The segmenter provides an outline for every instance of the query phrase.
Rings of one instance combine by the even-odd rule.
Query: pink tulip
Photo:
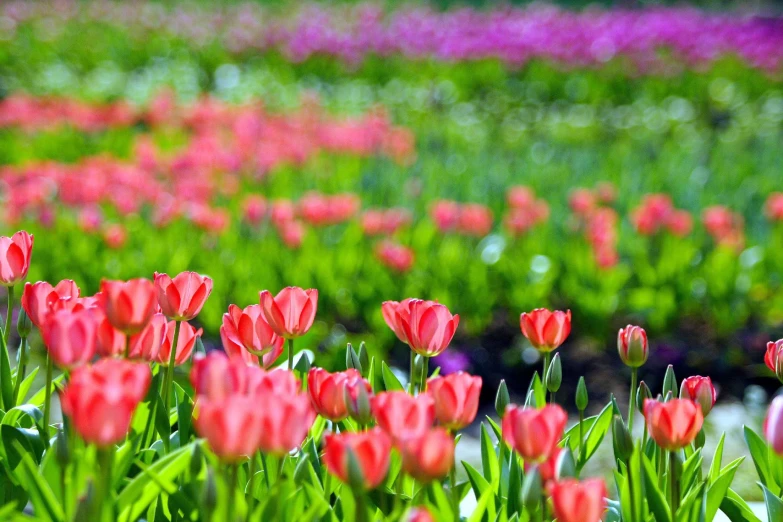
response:
[[[44,342],[53,361],[59,368],[70,369],[87,364],[96,353],[97,335],[97,323],[94,314],[89,310],[84,310],[73,312],[66,310],[62,310],[50,314],[44,324],[43,331]]]
[[[291,339],[305,335],[312,325],[316,314],[318,299],[318,291],[313,289],[304,290],[298,287],[286,287],[273,297],[269,291],[265,290],[260,293],[260,303],[266,320],[276,334],[287,339]]]
[[[470,375],[461,371],[445,376],[438,376],[428,380],[427,393],[434,399],[436,417],[439,424],[451,430],[460,430],[473,422],[477,413],[482,383],[481,377]]]
[[[145,328],[155,311],[157,304],[155,287],[152,282],[146,279],[134,279],[127,281],[113,281],[105,280],[101,282],[102,305],[108,319],[113,326],[124,333],[132,335],[141,331]]]
[[[157,292],[158,303],[164,315],[176,321],[189,321],[196,317],[211,293],[213,285],[212,279],[206,276],[202,276],[194,272],[183,272],[172,278],[166,274],[155,272],[154,277],[154,282]]]
[[[181,365],[188,361],[192,353],[195,346],[196,339],[202,335],[203,329],[196,330],[193,326],[186,322],[180,322],[180,329],[178,337],[174,362],[176,366]],[[167,366],[169,365],[173,341],[176,325],[176,321],[171,321],[167,324],[166,335],[160,347],[157,357],[157,362],[162,365]]]
[[[75,298],[79,297],[80,291],[77,285],[71,280],[63,280],[53,287],[47,282],[41,281],[34,283],[26,283],[24,289],[21,300],[21,304],[33,324],[41,329],[51,309],[53,303],[60,298]]]
[[[238,357],[249,363],[258,363],[258,357],[262,357],[262,363],[265,368],[270,367],[283,352],[284,339],[277,335],[266,320],[261,305],[251,305],[241,309],[232,303],[224,315],[220,333],[223,346],[227,354],[231,357]]]
[[[25,231],[19,231],[10,237],[0,236],[0,284],[4,286],[12,286],[26,278],[29,269],[34,239],[33,236]]]

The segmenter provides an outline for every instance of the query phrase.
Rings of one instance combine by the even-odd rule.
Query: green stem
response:
[[[51,409],[51,393],[53,373],[53,363],[52,358],[47,351],[46,374],[46,383],[43,415],[44,419],[43,426],[47,432],[43,435],[48,441],[48,434]]]
[[[26,336],[21,339],[18,356],[16,377],[13,394],[14,405],[18,403],[19,399],[19,394],[21,383],[24,380],[26,371],[26,357],[27,359],[26,351],[28,342]]]
[[[669,470],[670,494],[671,494],[670,501],[670,506],[673,518],[678,511],[680,502],[679,479],[679,463],[677,459],[677,451],[669,451]]]
[[[429,361],[429,357],[422,357],[422,369],[420,378],[419,393],[423,393],[426,392],[428,372]]]
[[[411,351],[410,353],[409,376],[408,391],[410,395],[415,395],[415,379],[414,375],[415,371],[415,356],[416,356],[415,352]]]
[[[93,519],[97,522],[110,522],[114,520],[113,511],[113,497],[111,489],[112,481],[112,470],[114,458],[114,448],[111,446],[107,448],[102,448],[98,450],[98,482],[96,483],[95,512]]]
[[[288,348],[288,369],[293,372],[294,356],[294,339],[292,338],[287,340]]]
[[[630,500],[630,506],[631,520],[637,520],[636,515],[636,499],[634,491],[633,473],[630,472],[631,468],[631,462],[630,458],[626,461],[627,469],[629,470],[628,475],[628,489]]]
[[[260,456],[264,472],[265,485],[268,491],[271,490],[271,486],[269,476],[269,468],[267,462],[266,455],[262,452],[260,452]]]
[[[3,339],[7,351],[7,347],[10,335],[10,330],[12,318],[13,305],[14,297],[14,286],[8,286],[7,289],[7,313],[5,323],[5,327],[3,331]]]
[[[369,522],[369,520],[365,498],[364,492],[359,491],[355,492],[356,504],[356,522]]]
[[[543,373],[541,377],[543,383],[546,387],[546,379],[547,373],[551,362],[552,354],[551,350],[544,353],[543,369]]]
[[[231,464],[227,466],[226,473],[227,488],[226,505],[226,522],[235,522],[234,515],[235,517],[235,494],[237,486],[238,475],[237,470],[239,466]]]
[[[125,360],[130,358],[130,348],[131,348],[130,344],[130,339],[131,339],[130,335],[126,334],[125,335],[125,341],[126,339],[125,345],[124,356]]]
[[[181,323],[180,321],[175,321],[175,328],[169,358],[169,363],[166,370],[163,402],[167,410],[167,415],[171,407],[170,401],[173,394],[173,379],[178,341]]]
[[[326,476],[324,480],[324,489],[325,499],[327,503],[331,506],[331,474],[327,470]]]
[[[634,413],[635,397],[637,384],[637,380],[638,368],[634,367],[631,370],[631,383],[629,397],[628,425],[629,432],[633,435],[633,427]]]
[[[255,500],[254,482],[255,468],[255,460],[252,455],[249,461],[248,474],[248,495],[247,502],[248,506],[247,513],[247,521],[250,522],[253,513]]]
[[[451,468],[449,477],[452,501],[452,508],[454,512],[454,520],[459,522],[460,518],[459,507],[459,500],[458,495],[456,489],[456,464],[454,461]],[[501,441],[500,446],[500,451],[502,456],[502,450],[503,444]],[[501,469],[502,472],[502,466]]]
[[[578,457],[577,461],[581,461],[583,458],[584,433],[584,410],[579,409],[579,434]]]

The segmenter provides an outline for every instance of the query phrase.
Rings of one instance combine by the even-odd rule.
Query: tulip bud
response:
[[[308,355],[303,352],[301,352],[294,366],[294,370],[303,376],[307,374],[310,370],[312,365]]]
[[[364,340],[360,344],[358,355],[360,367],[363,370],[359,370],[365,378],[366,376],[365,372],[369,372],[370,364],[369,356],[366,347]]]
[[[355,453],[351,447],[346,448],[348,484],[356,491],[360,491],[364,489],[364,475],[359,461]]]
[[[203,343],[201,336],[197,336],[194,346],[194,351],[195,353],[206,354],[206,350]]]
[[[674,397],[671,391],[667,391],[666,394],[666,395],[661,401],[659,398],[659,402],[663,402],[665,403],[671,401]]]
[[[676,397],[678,393],[678,388],[676,379],[674,371],[672,365],[668,365],[665,375],[663,383],[663,393],[665,398],[670,391],[672,396]],[[668,402],[669,398],[665,400]]]
[[[636,404],[637,408],[640,413],[644,414],[644,401],[647,399],[651,399],[652,395],[649,388],[644,381],[641,381],[638,389],[636,395]]]
[[[200,445],[197,444],[193,446],[191,453],[190,464],[190,474],[191,478],[197,477],[201,470],[203,462],[203,452]]]
[[[573,455],[573,454],[568,446],[560,452],[557,462],[556,475],[557,480],[561,480],[565,478],[577,478],[576,466]]]
[[[575,402],[577,407],[579,411],[583,411],[587,408],[589,399],[585,381],[583,376],[581,376],[578,382],[576,393],[576,398]]]
[[[373,420],[371,407],[368,393],[366,387],[361,383],[355,387],[345,386],[344,390],[346,407],[350,417],[362,426],[367,425]],[[356,395],[355,399],[352,395],[352,390]]]
[[[706,417],[713,407],[716,400],[716,391],[709,377],[695,376],[691,376],[682,381],[680,393],[680,398],[688,399],[694,401],[701,407],[703,415]]]
[[[309,476],[308,469],[309,459],[305,457],[306,458],[299,458],[294,472],[294,479],[297,484],[302,484],[306,482]]]
[[[55,454],[56,460],[61,469],[65,469],[70,462],[71,458],[67,437],[63,429],[59,429],[56,436],[55,443]]]
[[[499,385],[495,400],[495,408],[498,415],[502,420],[505,413],[507,405],[510,403],[510,398],[506,382],[503,378]]]
[[[522,486],[522,503],[531,513],[537,511],[540,506],[542,495],[542,483],[540,473],[537,467],[531,469],[525,476]]]
[[[549,392],[554,393],[558,391],[562,382],[562,367],[559,353],[556,353],[550,364],[545,377],[545,384]]]
[[[18,316],[17,325],[17,329],[18,333],[21,338],[26,338],[30,333],[32,329],[32,322],[30,318],[24,309],[21,309]]]
[[[361,373],[362,373],[362,366],[358,355],[354,349],[351,343],[348,342],[346,352],[346,369],[355,369]]]
[[[615,453],[615,457],[621,461],[626,462],[633,452],[634,446],[633,439],[624,422],[621,416],[615,415],[613,419],[612,427],[613,435],[613,442]]]
[[[215,480],[214,472],[211,466],[207,467],[206,479],[204,485],[203,497],[204,506],[208,513],[214,513],[215,509],[217,508],[218,500],[217,488]],[[211,520],[211,517],[207,518]]]
[[[619,330],[617,343],[618,345],[618,352],[623,363],[633,368],[637,368],[643,365],[647,361],[648,355],[648,341],[646,333],[643,329],[637,326],[629,325],[625,328]]]

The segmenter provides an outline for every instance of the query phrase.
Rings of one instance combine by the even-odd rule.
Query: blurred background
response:
[[[193,269],[213,277],[215,289],[199,319],[207,347],[218,347],[220,318],[231,302],[243,306],[258,302],[258,291],[293,285],[320,289],[317,325],[299,344],[315,352],[318,365],[342,368],[346,343],[365,341],[371,352],[407,367],[408,351],[382,322],[380,302],[415,296],[440,300],[462,319],[452,347],[436,361],[444,373],[465,369],[484,377],[484,405],[490,407],[498,381],[505,376],[514,394],[522,394],[541,361],[519,331],[519,314],[540,306],[573,310],[574,331],[562,350],[565,375],[560,401],[570,406],[577,375],[584,373],[597,406],[613,393],[625,402],[628,373],[616,355],[616,330],[630,322],[648,329],[652,355],[640,375],[656,391],[669,363],[679,376],[709,374],[718,385],[726,419],[752,417],[778,383],[762,362],[767,341],[783,337],[783,22],[783,2],[611,2],[509,3],[438,1],[429,3],[279,2],[4,2],[0,8],[0,215],[3,235],[24,227],[36,236],[30,280],[74,278],[87,294],[95,292],[101,278],[126,278]]]

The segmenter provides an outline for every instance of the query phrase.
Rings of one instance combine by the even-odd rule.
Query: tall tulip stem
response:
[[[7,312],[5,320],[5,326],[3,332],[4,345],[5,345],[7,351],[7,347],[9,339],[12,317],[14,294],[14,287],[10,285],[7,289]]]
[[[112,446],[98,449],[98,469],[96,486],[95,507],[95,516],[92,518],[97,522],[106,522],[114,520],[113,511],[113,496],[111,491],[112,477],[112,470],[114,459],[114,450]]]
[[[581,461],[583,457],[584,433],[584,409],[579,409],[579,435],[578,456],[577,461]]]
[[[459,501],[458,494],[456,490],[456,464],[454,461],[451,468],[449,477],[452,501],[452,508],[454,512],[454,521],[460,521],[459,510]],[[502,455],[502,441],[500,445]]]
[[[637,383],[638,367],[631,367],[631,381],[629,397],[628,427],[628,430],[633,437],[633,428],[634,412],[635,398]]]
[[[255,469],[255,458],[251,455],[248,466],[248,487],[247,485],[248,494],[247,505],[248,503],[247,514],[247,520],[250,521],[253,513],[255,501],[255,485],[254,481]]]
[[[672,515],[674,516],[678,510],[680,502],[679,479],[680,471],[678,456],[676,451],[669,451],[669,475],[671,499],[670,500],[670,507]]]
[[[408,391],[410,395],[415,395],[415,376],[414,378],[415,370],[415,356],[416,356],[415,352],[411,351],[410,354],[409,377]]]
[[[426,392],[427,380],[428,375],[429,357],[422,357],[422,367],[420,379],[419,389],[419,393],[423,393]]]
[[[14,404],[17,404],[19,400],[19,394],[21,383],[25,377],[26,370],[27,348],[28,344],[27,337],[22,337],[20,344],[18,356],[16,377],[14,387],[13,396]]]
[[[359,490],[355,490],[356,506],[356,522],[369,522],[368,512],[367,509],[365,496],[364,492]]]
[[[234,518],[235,514],[235,496],[237,487],[238,475],[238,466],[230,463],[226,468],[226,483],[227,487],[226,494],[226,522],[235,522]]]
[[[50,418],[51,408],[51,393],[53,374],[53,362],[52,358],[47,351],[46,370],[46,378],[44,404],[44,409],[43,414],[44,418],[43,427],[48,432],[44,434],[44,438],[48,440],[48,435]]]
[[[126,334],[125,335],[125,343],[124,358],[129,360],[130,356],[130,339],[131,339],[130,335]]]
[[[167,365],[164,386],[164,393],[163,402],[166,407],[166,415],[168,416],[171,406],[170,402],[173,394],[174,371],[175,365],[177,348],[181,322],[176,320],[174,333],[171,346],[168,367]]]
[[[294,356],[294,339],[290,337],[287,341],[288,347],[288,369],[293,372]]]
[[[543,369],[542,378],[544,386],[546,386],[546,378],[551,361],[552,355],[552,351],[548,351],[544,353]],[[542,407],[540,404],[538,407]]]

